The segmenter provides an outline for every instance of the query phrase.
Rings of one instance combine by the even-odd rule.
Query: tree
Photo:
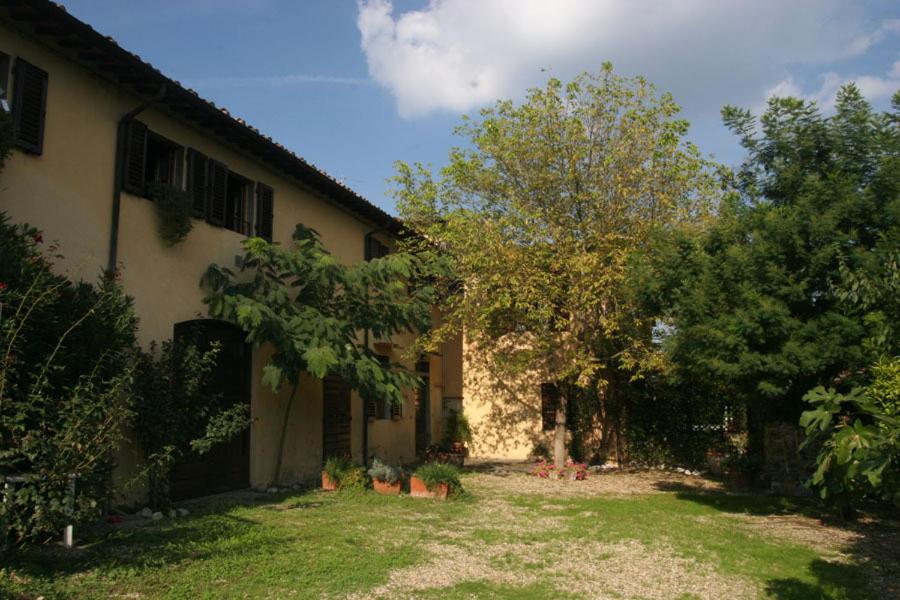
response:
[[[890,292],[862,303],[847,303],[849,297],[863,293],[866,282],[879,277],[887,259],[895,255],[900,237],[900,135],[898,131],[899,95],[892,113],[876,114],[852,83],[839,90],[834,116],[824,117],[814,103],[791,98],[773,98],[759,121],[748,111],[726,106],[723,112],[726,125],[739,136],[748,157],[732,182],[732,192],[723,204],[717,221],[700,235],[673,234],[651,255],[657,280],[644,289],[655,301],[672,334],[666,342],[673,362],[683,374],[696,380],[718,380],[728,385],[734,397],[746,403],[750,428],[750,452],[760,457],[763,427],[773,419],[797,423],[807,391],[818,386],[846,389],[866,382],[866,370],[881,354],[896,355],[898,338],[888,326],[879,337],[872,334],[879,323],[897,323],[897,297]]]
[[[422,283],[421,261],[407,254],[399,253],[348,266],[341,263],[325,249],[317,232],[298,223],[294,234],[292,247],[285,247],[257,238],[246,239],[240,273],[212,264],[202,280],[210,292],[206,300],[211,316],[235,322],[247,333],[247,341],[258,346],[270,344],[275,352],[264,367],[263,381],[275,391],[289,383],[291,391],[285,411],[276,459],[275,482],[279,482],[286,432],[301,372],[307,372],[318,378],[336,374],[365,397],[380,397],[392,403],[403,403],[405,390],[416,388],[419,380],[416,375],[396,366],[384,367],[362,338],[361,332],[369,331],[378,339],[405,331],[426,331],[430,325],[433,289]]]
[[[695,223],[708,213],[715,197],[711,167],[684,138],[688,124],[676,118],[679,108],[668,94],[660,96],[644,78],[620,78],[607,63],[598,76],[583,74],[567,85],[551,78],[543,89],[532,89],[522,105],[507,100],[481,111],[479,119],[465,118],[455,132],[468,140],[467,148],[455,148],[437,180],[425,166],[397,163],[397,206],[407,225],[420,235],[410,241],[411,252],[438,250],[453,272],[442,301],[445,323],[425,343],[432,343],[453,332],[464,330],[468,340],[479,348],[479,360],[492,361],[498,375],[513,377],[527,371],[539,371],[562,391],[556,418],[554,453],[558,465],[565,460],[566,405],[588,393],[598,404],[607,445],[616,437],[622,415],[616,387],[651,359],[651,323],[637,309],[625,284],[628,259],[646,246],[653,231],[680,223]],[[461,284],[464,293],[452,293]]]

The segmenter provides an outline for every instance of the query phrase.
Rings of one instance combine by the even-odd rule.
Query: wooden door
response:
[[[344,456],[349,457],[351,453],[351,391],[349,387],[339,376],[329,375],[324,378],[323,383],[323,461],[332,456]]]
[[[174,465],[170,481],[170,493],[173,500],[181,500],[249,487],[250,455],[250,434],[248,429],[228,441],[215,445],[205,455],[190,451]],[[216,340],[221,345],[216,364],[209,381],[209,391],[217,395],[224,409],[240,402],[250,405],[250,346],[244,342],[244,333],[233,324],[212,320],[198,320],[176,325],[174,337],[191,336],[202,350]]]

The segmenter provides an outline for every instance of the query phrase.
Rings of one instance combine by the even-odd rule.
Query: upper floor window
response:
[[[128,125],[125,142],[124,189],[137,195],[146,195],[146,183],[166,184],[180,189],[181,185],[183,155],[183,147],[155,133],[149,131],[146,125],[139,121],[133,120]]]
[[[48,82],[49,77],[47,72],[20,58],[16,58],[14,69],[13,102],[13,120],[16,145],[27,152],[38,155],[42,154],[45,123]]]
[[[187,188],[194,198],[194,211],[196,216],[204,218],[211,224],[221,226],[246,235],[257,235],[271,241],[273,222],[273,189],[263,183],[256,183],[228,169],[225,164],[215,160],[196,150],[190,148],[188,152],[187,167]]]
[[[368,260],[385,257],[390,253],[389,247],[381,241],[370,235],[367,237],[368,243],[366,260]]]

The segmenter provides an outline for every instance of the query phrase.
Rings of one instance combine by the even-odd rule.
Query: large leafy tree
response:
[[[210,293],[206,299],[211,316],[235,322],[247,332],[247,341],[257,345],[271,345],[274,351],[264,368],[264,382],[274,390],[288,384],[292,390],[285,410],[276,461],[275,482],[279,482],[287,426],[302,371],[320,378],[335,373],[365,397],[380,397],[392,403],[403,403],[405,391],[418,385],[418,376],[397,366],[384,366],[365,343],[364,332],[370,332],[377,338],[389,337],[398,332],[428,330],[434,293],[430,286],[422,284],[420,259],[401,252],[354,265],[343,264],[324,247],[317,232],[302,225],[297,225],[291,246],[286,247],[257,238],[245,240],[241,271],[236,272],[217,265],[210,266],[203,280]]]
[[[558,464],[565,459],[566,404],[585,396],[597,400],[607,443],[619,427],[617,384],[648,361],[652,325],[637,309],[625,285],[628,257],[647,246],[652,231],[679,223],[692,223],[707,213],[715,194],[710,166],[684,138],[688,125],[677,117],[678,107],[669,95],[659,95],[645,79],[618,77],[607,63],[598,75],[585,74],[566,84],[551,78],[544,88],[531,90],[521,105],[507,100],[481,111],[479,119],[465,119],[456,132],[469,143],[450,152],[449,164],[436,178],[423,166],[398,163],[397,183],[398,209],[409,226],[421,234],[412,241],[420,248],[438,249],[454,275],[450,280],[465,292],[443,295],[444,325],[432,339],[464,329],[468,342],[479,348],[479,361],[489,362],[497,378],[512,378],[528,371],[539,371],[546,381],[559,382],[562,397],[557,411],[554,453]]]
[[[900,238],[900,139],[897,97],[892,112],[876,114],[852,83],[839,90],[834,116],[824,116],[814,103],[792,98],[773,98],[758,121],[750,112],[727,106],[723,112],[726,125],[739,136],[748,157],[734,179],[734,192],[723,204],[717,222],[701,235],[674,235],[653,254],[658,278],[644,290],[657,301],[673,334],[668,341],[674,363],[689,377],[725,382],[734,398],[745,401],[750,419],[751,452],[759,453],[763,426],[774,419],[797,422],[806,392],[816,386],[850,386],[866,379],[866,367],[882,355],[896,355],[898,338],[892,324],[898,319],[896,298],[887,292],[881,299],[865,292],[867,283],[882,276],[885,263],[896,255]]]

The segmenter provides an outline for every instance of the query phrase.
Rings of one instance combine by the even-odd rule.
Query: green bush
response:
[[[800,421],[808,436],[804,444],[820,444],[816,470],[809,484],[817,488],[822,499],[833,503],[843,516],[852,516],[854,506],[865,497],[891,502],[900,508],[900,418],[887,414],[859,387],[844,395],[830,388],[816,387],[804,397],[812,408],[802,414]]]
[[[451,495],[458,495],[463,493],[463,488],[459,477],[460,473],[458,469],[454,466],[446,463],[435,462],[421,465],[415,471],[414,476],[422,480],[428,489],[432,490],[441,484],[448,484]]]
[[[193,197],[187,192],[167,184],[149,183],[147,187],[148,196],[155,202],[159,219],[158,228],[160,237],[167,245],[172,246],[184,240],[192,229],[193,203]]]
[[[373,461],[372,466],[368,471],[368,473],[371,479],[390,484],[394,484],[402,478],[402,470],[375,458]]]
[[[0,475],[24,477],[25,482],[11,490],[0,505],[0,521],[7,526],[6,534],[16,542],[57,537],[65,524],[88,521],[100,515],[108,496],[112,461],[131,413],[130,387],[132,382],[136,323],[130,301],[115,282],[105,279],[96,285],[73,281],[51,272],[59,250],[52,244],[45,246],[40,231],[26,225],[13,225],[0,213],[0,411]],[[70,478],[75,480],[75,496],[69,494]]]

